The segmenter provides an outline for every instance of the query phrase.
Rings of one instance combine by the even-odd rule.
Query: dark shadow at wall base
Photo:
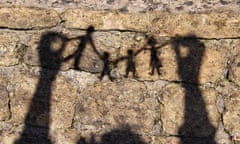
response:
[[[85,139],[86,138],[80,138],[77,144],[147,144],[142,140],[141,136],[131,131],[130,127],[125,127],[127,128],[122,128],[114,129],[109,132],[106,133],[101,136],[101,140],[100,142],[96,142],[94,137],[93,135],[91,139],[88,143]]]
[[[212,137],[210,138],[181,138],[181,143],[179,144],[216,144],[216,143],[213,139],[215,138]]]
[[[22,133],[21,137],[22,138],[17,141],[14,143],[21,144],[51,144],[51,141],[45,137],[47,136],[45,135],[48,135],[48,129],[44,128],[39,128],[35,127],[27,126],[27,128],[24,133]]]

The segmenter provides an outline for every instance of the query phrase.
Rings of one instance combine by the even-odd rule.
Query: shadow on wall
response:
[[[73,58],[74,60],[74,69],[77,70],[81,70],[79,66],[82,56],[82,55],[85,50],[88,43],[92,46],[92,48],[96,49],[92,38],[92,35],[94,31],[95,30],[93,26],[89,26],[86,31],[86,35],[75,37],[77,38],[73,38],[73,39],[77,39],[81,41],[80,42],[76,51],[72,54],[68,56],[63,60],[66,61],[67,61]]]
[[[62,61],[62,54],[65,48],[65,44],[67,39],[66,37],[59,33],[53,32],[49,32],[42,35],[38,48],[39,58],[41,67],[40,76],[37,86],[37,88],[34,94],[27,114],[25,120],[25,126],[20,138],[14,144],[37,143],[44,143],[51,144],[50,137],[49,138],[50,111],[51,103],[50,103],[52,91],[51,90],[52,85],[60,69]],[[59,44],[53,49],[52,47],[55,43]],[[49,70],[46,68],[51,68],[54,70]]]
[[[40,72],[40,76],[35,93],[34,94],[27,114],[25,118],[25,126],[23,131],[19,139],[15,141],[15,144],[35,144],[40,143],[47,144],[51,144],[51,138],[49,134],[50,118],[50,114],[52,87],[53,82],[54,82],[63,62],[65,62],[72,58],[75,60],[74,67],[75,69],[79,69],[78,65],[82,55],[87,43],[90,43],[94,47],[91,35],[94,30],[94,28],[90,26],[87,30],[87,35],[76,37],[81,40],[81,42],[78,47],[77,51],[73,54],[64,59],[62,55],[65,49],[66,44],[69,39],[60,33],[54,32],[48,32],[42,35],[37,49],[38,51],[40,64],[41,68]]]
[[[100,142],[97,142],[94,137],[93,135],[88,143],[85,139],[86,138],[80,138],[80,140],[76,143],[79,144],[146,144],[139,135],[133,132],[129,126],[121,128],[117,129],[114,129],[109,132],[106,133],[102,135]]]
[[[199,140],[193,139],[191,137],[199,137],[205,138],[205,144],[217,144],[214,140],[215,133],[216,129],[210,122],[208,118],[208,113],[206,109],[206,105],[204,100],[202,96],[202,93],[198,86],[199,84],[199,74],[201,66],[203,55],[205,51],[205,47],[203,43],[198,40],[195,35],[188,35],[182,37],[178,36],[178,37],[172,39],[171,42],[172,47],[176,54],[176,56],[178,67],[177,72],[182,82],[183,80],[182,86],[185,90],[185,100],[184,119],[184,123],[179,129],[178,133],[181,139],[181,144],[193,144],[199,142]],[[186,83],[192,83],[191,84]]]
[[[151,75],[153,75],[155,70],[156,70],[159,76],[161,74],[160,69],[162,65],[161,61],[158,57],[158,53],[157,49],[162,48],[156,46],[157,44],[156,40],[152,37],[148,39],[146,46],[135,52],[131,49],[128,50],[127,55],[119,58],[114,61],[110,61],[109,58],[110,54],[105,51],[102,55],[95,46],[91,36],[94,31],[94,27],[90,26],[87,30],[87,34],[76,38],[81,41],[76,51],[64,59],[62,55],[69,39],[60,33],[54,32],[48,32],[42,35],[38,48],[40,64],[41,66],[40,77],[27,114],[25,120],[25,126],[20,138],[14,142],[17,144],[31,144],[38,143],[51,144],[51,138],[49,134],[50,121],[51,115],[50,116],[51,98],[52,91],[51,89],[52,85],[55,80],[58,73],[63,62],[73,59],[75,60],[74,67],[75,69],[79,70],[79,63],[83,52],[86,47],[87,43],[90,43],[94,51],[103,62],[104,66],[99,78],[101,81],[104,75],[108,75],[109,79],[113,80],[110,74],[111,70],[109,65],[113,63],[117,65],[118,61],[126,60],[126,71],[125,78],[131,72],[136,79],[137,77],[135,61],[134,57],[144,50],[149,50],[151,58],[150,59]],[[178,67],[178,74],[183,82],[182,85],[185,90],[185,99],[184,122],[182,126],[179,129],[178,133],[181,138],[181,144],[190,143],[196,143],[193,139],[187,137],[196,137],[200,135],[206,138],[209,144],[215,144],[214,137],[216,129],[209,123],[208,114],[206,110],[206,105],[202,96],[202,93],[198,86],[199,82],[199,75],[202,59],[205,49],[204,44],[197,39],[195,35],[190,35],[182,37],[178,36],[172,39],[163,45],[171,44],[174,51],[175,50]],[[126,144],[144,144],[139,135],[133,133],[129,127],[117,129],[103,135],[100,143],[96,142],[93,137],[89,143],[83,137],[79,140],[78,144]],[[191,83],[191,85],[186,83]]]

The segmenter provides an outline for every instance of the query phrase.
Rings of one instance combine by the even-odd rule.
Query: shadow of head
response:
[[[46,32],[48,33],[44,33],[41,37],[38,47],[39,60],[42,67],[46,67],[55,69],[59,69],[60,65],[62,61],[62,53],[64,52],[67,39],[63,34],[56,32]]]
[[[204,48],[205,47],[204,45],[195,34],[188,34],[183,36],[177,35],[176,36],[176,37],[172,39],[173,44],[175,44],[187,47],[190,49]]]
[[[131,49],[130,48],[127,52],[128,55],[133,55],[133,50]]]
[[[201,42],[199,38],[195,37],[197,36],[193,34],[187,34],[189,35],[180,36],[178,35],[171,40],[172,47],[175,52],[176,59],[178,64],[178,73],[180,77],[183,81],[187,81],[193,83],[199,83],[199,78],[198,78],[200,71],[201,65],[205,50],[205,46],[203,42]]]
[[[150,39],[149,37],[147,42],[149,45],[153,45],[157,44],[157,42],[155,38],[154,37],[150,37]]]
[[[103,55],[104,58],[109,58],[110,56],[111,55],[107,52],[104,52]]]
[[[87,33],[90,34],[95,31],[95,30],[94,26],[90,25],[87,29]]]

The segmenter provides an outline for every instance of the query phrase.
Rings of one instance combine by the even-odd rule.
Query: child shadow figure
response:
[[[103,62],[103,68],[101,73],[99,77],[99,78],[101,81],[106,74],[110,80],[113,81],[114,79],[111,75],[111,71],[110,66],[112,62],[109,60],[110,54],[108,52],[104,52],[103,55],[100,54],[94,46],[94,50],[95,52]]]
[[[93,26],[89,26],[87,29],[87,31],[86,35],[82,36],[80,36],[72,39],[79,39],[80,41],[80,42],[76,51],[72,54],[68,56],[63,60],[66,61],[67,61],[73,58],[74,58],[74,66],[73,68],[77,70],[80,70],[79,64],[81,60],[82,54],[84,51],[88,43],[94,48],[95,48],[94,41],[93,43],[92,35],[95,30]]]
[[[149,72],[150,75],[154,75],[155,70],[157,71],[158,75],[161,75],[160,68],[162,67],[162,63],[160,58],[159,57],[160,53],[157,49],[162,47],[163,46],[157,47],[156,46],[157,42],[156,41],[154,38],[155,37],[152,37],[148,39],[147,45],[148,45],[151,47],[149,48],[144,47],[143,49],[145,50],[149,50],[150,52],[150,62],[151,72]]]
[[[131,49],[130,48],[127,52],[127,56],[124,56],[119,58],[115,61],[115,65],[117,65],[117,63],[121,62],[119,61],[127,60],[127,66],[126,68],[124,77],[127,78],[130,72],[132,73],[133,77],[134,78],[138,78],[137,72],[136,70],[135,57],[144,49],[141,49],[137,51],[134,53],[135,52]]]

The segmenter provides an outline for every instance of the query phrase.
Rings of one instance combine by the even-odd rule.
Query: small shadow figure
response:
[[[103,69],[99,77],[99,78],[101,81],[106,74],[112,82],[114,79],[111,75],[111,71],[110,66],[112,63],[109,58],[110,56],[110,54],[108,52],[104,51],[102,56],[94,46],[93,48],[95,52],[103,62]]]
[[[163,46],[157,47],[156,46],[157,43],[154,37],[150,37],[148,40],[147,45],[151,46],[149,47],[151,48],[146,48],[146,46],[142,49],[147,50],[151,51],[150,52],[150,62],[151,72],[148,74],[153,75],[154,75],[155,70],[157,71],[158,75],[161,75],[160,68],[162,67],[162,63],[160,58],[159,57],[160,52],[157,49],[161,48]]]
[[[125,60],[127,60],[127,66],[126,68],[124,77],[127,78],[130,72],[132,73],[133,77],[134,78],[138,78],[136,69],[135,58],[143,49],[141,49],[137,51],[134,53],[135,52],[131,49],[130,48],[127,52],[127,56],[124,56],[119,58],[115,61],[115,65],[119,62]]]
[[[173,50],[175,50],[178,67],[177,71],[180,78],[183,82],[181,83],[183,88],[185,89],[185,97],[184,118],[184,122],[180,128],[179,127],[178,133],[181,137],[181,141],[180,144],[195,143],[199,142],[199,139],[193,139],[190,137],[195,137],[205,133],[209,133],[207,137],[202,137],[202,142],[205,138],[205,144],[216,144],[214,137],[216,131],[214,126],[210,122],[208,117],[208,113],[206,109],[206,105],[201,92],[200,88],[198,87],[199,83],[199,75],[203,56],[205,51],[205,47],[203,43],[197,39],[195,35],[188,35],[186,36],[178,36],[171,40]],[[191,85],[186,83],[192,83]]]
[[[40,143],[48,144],[52,144],[51,139],[49,133],[50,118],[51,96],[52,92],[51,88],[54,81],[60,69],[63,59],[62,54],[65,48],[65,43],[66,45],[67,38],[61,34],[56,32],[47,32],[41,36],[40,42],[38,48],[39,57],[41,68],[39,80],[34,94],[27,114],[25,118],[25,126],[20,138],[13,143],[18,144],[42,144]],[[56,51],[53,48],[54,42],[59,44]]]
[[[127,128],[122,128],[114,129],[109,132],[106,133],[101,136],[101,140],[100,142],[96,142],[94,137],[93,135],[88,143],[85,139],[86,138],[81,137],[77,144],[146,144],[139,135],[133,132],[132,131],[129,127],[125,127]]]
[[[68,56],[63,60],[66,61],[67,61],[73,58],[74,58],[74,67],[72,67],[76,70],[80,70],[79,64],[81,60],[82,54],[84,51],[88,43],[94,48],[95,48],[94,41],[93,43],[92,35],[95,30],[96,29],[92,26],[89,26],[86,31],[87,31],[86,35],[75,37],[77,38],[71,38],[74,39],[79,39],[80,41],[80,42],[76,51],[72,54]]]

